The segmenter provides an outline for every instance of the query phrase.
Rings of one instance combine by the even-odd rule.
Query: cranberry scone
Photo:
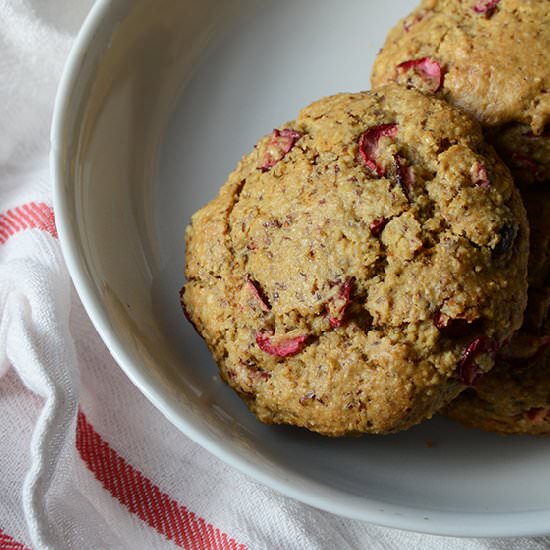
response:
[[[519,434],[542,435],[550,434],[550,192],[529,190],[523,196],[530,224],[530,248],[528,268],[529,289],[528,294],[528,303],[522,327],[500,351],[496,358],[496,366],[490,373],[475,380],[472,388],[460,395],[445,411],[448,416],[468,426],[504,434]]]
[[[468,386],[481,373],[491,370],[498,347],[521,325],[527,290],[528,229],[524,207],[507,168],[485,142],[478,122],[443,101],[394,84],[370,92],[340,94],[322,99],[303,109],[296,118],[260,140],[251,152],[244,156],[215,199],[195,213],[186,234],[186,282],[180,295],[184,311],[208,345],[224,378],[262,422],[297,425],[330,436],[366,433],[389,433],[403,430],[431,416]]]
[[[521,184],[545,183],[550,180],[550,134],[547,126],[550,118],[550,1],[544,0],[423,0],[417,8],[391,30],[375,62],[371,79],[373,87],[393,81],[434,94],[467,111],[483,125],[487,140],[492,143],[510,167],[517,182]]]

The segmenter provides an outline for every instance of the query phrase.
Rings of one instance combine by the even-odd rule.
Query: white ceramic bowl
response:
[[[228,387],[221,383],[207,349],[182,316],[177,295],[183,282],[184,230],[192,212],[213,197],[242,154],[249,150],[257,138],[295,115],[301,106],[330,93],[368,88],[371,64],[387,30],[415,4],[415,0],[265,1],[242,0],[114,0],[97,2],[79,35],[61,83],[52,129],[52,162],[55,185],[55,208],[62,247],[77,290],[94,324],[125,373],[178,428],[220,458],[280,492],[331,512],[389,526],[446,535],[498,536],[550,533],[550,440],[498,436],[464,429],[441,417],[395,436],[333,440],[295,429],[260,425]]]

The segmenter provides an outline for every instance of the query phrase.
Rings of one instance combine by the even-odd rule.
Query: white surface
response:
[[[175,425],[222,459],[286,494],[332,512],[385,525],[441,534],[483,536],[550,533],[550,440],[506,438],[467,430],[440,418],[399,435],[348,440],[329,440],[299,430],[260,425],[240,401],[216,376],[216,369],[202,341],[182,318],[177,294],[183,282],[183,232],[191,213],[213,196],[239,158],[262,135],[294,116],[300,107],[328,93],[369,88],[370,66],[388,28],[416,3],[412,0],[388,2],[369,1],[219,2],[165,1],[161,11],[153,0],[98,2],[67,68],[58,101],[52,136],[57,220],[66,259],[82,300],[95,324],[125,372]]]

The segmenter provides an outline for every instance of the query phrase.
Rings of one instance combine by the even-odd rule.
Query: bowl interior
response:
[[[341,440],[326,439],[299,429],[261,425],[219,377],[205,345],[181,315],[178,293],[184,281],[184,230],[192,213],[215,195],[230,171],[260,136],[295,116],[300,107],[322,96],[336,92],[368,89],[371,64],[390,27],[416,4],[415,0],[318,2],[314,0],[288,2],[243,0],[163,0],[161,10],[154,0],[123,0],[97,3],[74,51],[59,97],[52,136],[58,222],[64,251],[79,293],[96,327],[127,374],[171,421],[218,456],[286,494],[330,511],[391,526],[450,535],[506,535],[537,534],[550,531],[550,440],[499,436],[465,429],[440,417],[398,435]]]

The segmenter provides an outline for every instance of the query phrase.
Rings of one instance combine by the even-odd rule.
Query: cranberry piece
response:
[[[329,322],[332,328],[337,328],[341,326],[343,322],[346,310],[350,301],[351,294],[354,277],[348,277],[340,286],[338,296],[332,300],[329,306]]]
[[[487,189],[491,188],[491,183],[486,166],[482,162],[476,161],[472,166],[470,170],[470,174],[472,182],[475,185]]]
[[[492,338],[485,336],[481,336],[474,339],[465,349],[462,354],[462,357],[458,365],[459,378],[463,384],[470,387],[474,385],[483,374],[475,361],[476,357],[483,354],[488,354],[494,357],[498,350],[497,342]]]
[[[364,163],[368,168],[379,176],[382,177],[385,173],[383,166],[379,165],[377,161],[379,140],[383,137],[395,138],[398,130],[398,123],[389,123],[387,124],[383,124],[370,128],[361,134],[359,142],[359,152]]]
[[[269,332],[259,332],[256,336],[256,343],[261,350],[270,355],[277,357],[283,357],[292,356],[302,351],[308,337],[308,335],[301,335],[293,337],[285,337],[285,336],[274,339],[273,333]]]
[[[411,166],[407,164],[405,159],[397,155],[394,158],[396,166],[396,179],[407,199],[410,199],[410,192],[414,183],[415,179],[414,173]]]
[[[427,92],[435,93],[440,89],[443,83],[443,71],[439,62],[429,57],[425,57],[417,59],[408,60],[398,65],[397,69],[400,74],[405,74],[411,71],[422,79],[426,85]]]
[[[246,280],[246,284],[249,290],[259,303],[260,307],[263,311],[269,311],[271,308],[271,306],[265,292],[259,283],[248,275],[247,274]]]
[[[283,130],[274,129],[267,146],[260,169],[264,172],[269,170],[285,157],[302,135],[300,132],[292,129],[281,129]]]
[[[535,423],[543,423],[550,419],[550,407],[539,407],[537,408],[532,408],[527,411],[527,415],[529,419]]]
[[[501,0],[480,0],[472,7],[473,11],[479,14],[484,14],[487,18],[491,16],[494,12],[496,8],[500,1]]]
[[[379,217],[372,221],[369,226],[371,233],[374,237],[379,237],[389,220],[387,218],[383,217]]]

